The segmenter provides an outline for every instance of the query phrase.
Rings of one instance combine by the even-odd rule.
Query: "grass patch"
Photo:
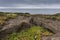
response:
[[[48,31],[48,30],[43,28],[39,26],[32,26],[32,27],[26,30],[23,30],[17,33],[15,32],[5,37],[7,38],[4,39],[9,40],[41,40],[41,36],[44,35],[45,36],[54,34]]]

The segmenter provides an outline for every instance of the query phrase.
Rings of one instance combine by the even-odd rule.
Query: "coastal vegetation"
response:
[[[18,32],[12,32],[12,33],[7,35],[2,39],[0,40],[41,40],[42,36],[49,36],[53,35],[53,33],[47,29],[43,28],[42,26],[32,25],[31,24],[30,28],[25,29],[27,30],[24,29]],[[29,16],[33,17],[31,16],[35,17],[39,17],[47,19],[56,20],[60,21],[60,14],[50,15],[40,15],[42,14],[39,15],[35,14],[34,16],[32,13],[32,15],[29,13],[11,13],[7,12],[3,13],[5,12],[0,12],[0,26],[4,25],[5,22],[11,19],[14,19],[18,17],[18,16],[31,17]],[[18,27],[18,26],[17,25],[17,27]]]

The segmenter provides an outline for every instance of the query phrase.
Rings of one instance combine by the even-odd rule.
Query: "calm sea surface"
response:
[[[28,12],[32,14],[49,14],[60,13],[60,9],[0,9],[0,11],[5,12],[24,12],[22,13],[27,12]]]

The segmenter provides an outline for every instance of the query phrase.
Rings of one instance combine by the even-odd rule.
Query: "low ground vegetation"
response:
[[[26,30],[23,30],[19,32],[18,33],[14,32],[11,34],[6,36],[5,39],[8,40],[41,40],[41,38],[44,34],[44,36],[49,36],[53,35],[53,33],[49,31],[48,30],[43,28],[44,27],[36,26],[30,26],[32,27]]]

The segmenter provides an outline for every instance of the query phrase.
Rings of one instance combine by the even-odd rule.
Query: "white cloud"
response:
[[[0,9],[60,9],[60,4],[48,4],[50,5],[46,4],[47,5],[43,4],[38,5],[34,5],[22,4],[15,4],[15,6],[14,4],[12,8],[12,6],[10,7],[0,7]]]

